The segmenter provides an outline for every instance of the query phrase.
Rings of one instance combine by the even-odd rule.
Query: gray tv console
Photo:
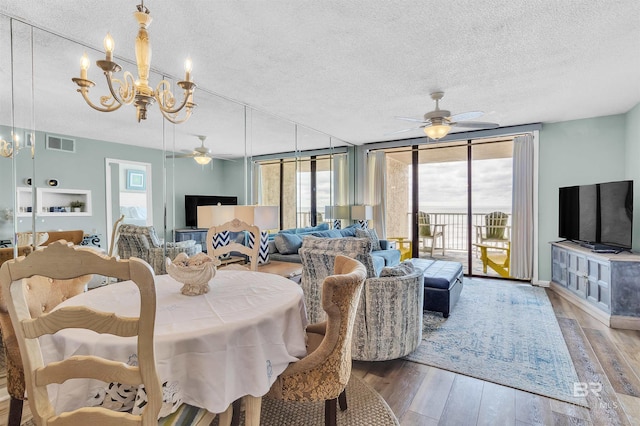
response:
[[[625,252],[616,254],[604,253],[596,253],[573,242],[552,242],[552,272],[551,289],[561,296],[579,307],[606,325],[613,328],[640,330],[640,255]]]

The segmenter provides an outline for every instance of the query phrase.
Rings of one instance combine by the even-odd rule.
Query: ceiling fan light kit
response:
[[[200,165],[206,165],[210,163],[212,159],[211,157],[205,156],[197,156],[193,157],[196,163],[197,163]]]
[[[235,160],[222,157],[212,155],[210,149],[204,146],[204,141],[206,140],[206,136],[202,135],[196,135],[200,141],[201,145],[197,147],[190,151],[184,151],[188,153],[180,154],[172,154],[165,156],[168,158],[193,158],[196,163],[200,165],[206,165],[210,163],[212,159],[216,158],[217,159],[229,161],[233,161]]]
[[[422,123],[419,127],[401,130],[391,133],[392,134],[409,131],[421,128],[428,137],[434,140],[437,140],[447,136],[453,127],[463,127],[475,129],[489,129],[499,127],[496,123],[464,121],[476,118],[484,114],[480,111],[473,111],[452,115],[450,111],[439,109],[439,101],[444,97],[444,92],[435,92],[431,94],[431,98],[435,101],[436,105],[434,110],[424,114],[423,119],[417,119],[406,117],[395,117],[402,120]]]

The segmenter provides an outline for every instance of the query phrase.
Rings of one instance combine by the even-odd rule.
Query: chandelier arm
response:
[[[190,99],[193,93],[193,89],[184,90],[184,96],[181,104],[177,108],[172,108],[175,104],[175,98],[171,90],[171,84],[166,80],[161,80],[156,88],[154,96],[158,104],[160,110],[169,114],[175,114],[182,110]]]
[[[87,104],[94,109],[101,112],[111,112],[116,110],[120,108],[123,104],[115,102],[117,100],[110,96],[100,96],[100,103],[102,106],[95,105],[88,97],[88,88],[81,88],[76,90],[81,93]],[[107,101],[111,98],[111,102]]]
[[[160,109],[160,111],[164,118],[174,124],[180,124],[186,122],[190,117],[192,113],[193,107],[188,106],[186,109],[185,116],[181,119],[177,119],[179,112],[173,113],[168,113]]]
[[[110,92],[114,100],[121,104],[126,104],[128,105],[132,103],[135,95],[134,84],[134,77],[129,71],[125,72],[122,80],[116,78],[112,78],[112,73],[106,70],[104,73],[108,86]],[[114,87],[114,83],[118,85],[118,90],[116,91]]]

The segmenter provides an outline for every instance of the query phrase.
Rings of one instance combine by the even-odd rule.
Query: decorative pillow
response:
[[[295,234],[283,233],[275,236],[274,241],[276,247],[279,253],[284,254],[297,254],[299,249],[302,245],[302,237]]]
[[[380,273],[380,277],[406,276],[411,274],[415,272],[415,268],[413,264],[406,261],[396,266],[390,267],[384,267]]]
[[[343,237],[356,237],[356,228],[354,227],[348,227],[346,228],[338,230]]]
[[[379,238],[375,229],[373,228],[369,228],[365,229],[356,229],[355,233],[356,238],[369,238],[372,243],[372,251],[382,250],[381,249]]]
[[[317,231],[306,234],[312,236],[326,238],[339,238],[343,237],[339,230],[331,229],[332,230]]]

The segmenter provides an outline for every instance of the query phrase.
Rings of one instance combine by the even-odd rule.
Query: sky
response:
[[[451,212],[466,211],[467,203],[467,163],[463,161],[458,162],[432,163],[423,164],[420,168],[419,173],[420,193],[419,191],[420,205],[433,212]],[[512,158],[502,158],[498,159],[476,160],[472,162],[472,183],[473,187],[472,200],[474,211],[481,213],[497,210],[511,213],[512,163]]]

